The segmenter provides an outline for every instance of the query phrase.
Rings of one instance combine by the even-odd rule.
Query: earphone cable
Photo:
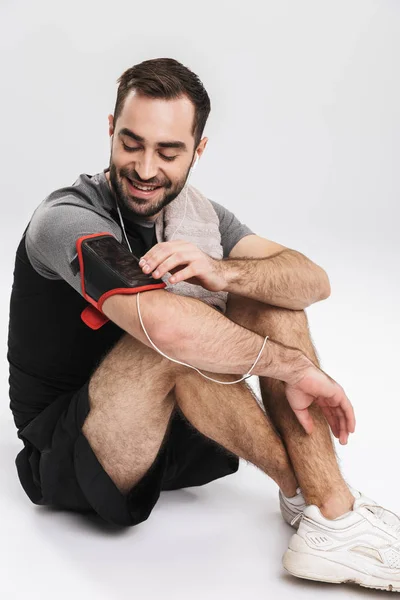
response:
[[[265,338],[261,349],[255,361],[250,369],[241,379],[230,382],[225,382],[211,378],[201,372],[200,370],[193,366],[170,357],[163,353],[153,342],[150,338],[145,328],[141,314],[139,298],[140,292],[136,294],[137,307],[140,323],[147,338],[153,347],[163,356],[173,362],[192,368],[205,378],[224,385],[228,385],[238,383],[250,377],[253,369],[257,363],[261,355],[269,336],[265,336]],[[120,223],[129,249],[132,255],[132,250],[126,233],[124,224],[118,203],[116,198],[117,211],[119,215]],[[182,221],[176,229],[171,239],[179,228],[184,220],[186,213],[188,194],[188,189],[186,183],[186,198],[184,215]]]

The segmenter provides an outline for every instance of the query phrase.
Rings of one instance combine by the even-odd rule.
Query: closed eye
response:
[[[131,147],[122,142],[123,148],[128,152],[133,152],[137,151],[141,149],[140,147]],[[165,160],[168,161],[172,161],[176,159],[178,155],[172,156],[172,157],[164,155],[161,153],[158,154]]]

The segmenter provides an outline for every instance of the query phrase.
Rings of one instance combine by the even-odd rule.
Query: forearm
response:
[[[227,285],[224,291],[247,297],[276,306],[297,310],[303,309],[315,302],[327,298],[330,293],[330,285],[328,277],[324,270],[302,254],[291,249],[287,249],[274,256],[262,258],[250,258],[224,259],[221,264],[226,275]]]
[[[152,314],[162,314],[162,325],[153,326],[154,342],[160,350],[170,357],[203,370],[215,373],[243,374],[247,373],[255,361],[263,345],[264,337],[238,325],[213,308],[198,300],[167,292],[157,295],[152,302]],[[266,376],[288,381],[313,363],[299,350],[286,346],[275,340],[269,338],[259,359],[251,374]],[[159,311],[155,303],[159,302]]]

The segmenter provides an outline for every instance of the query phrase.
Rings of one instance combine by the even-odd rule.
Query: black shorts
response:
[[[18,435],[24,441],[24,447],[16,457],[18,475],[23,488],[33,503],[40,505],[49,505],[63,509],[87,513],[95,513],[108,522],[125,526],[133,526],[148,518],[162,491],[203,485],[215,479],[237,472],[239,464],[238,457],[203,435],[190,424],[178,408],[174,409],[164,438],[153,464],[138,483],[126,494],[122,494],[99,462],[82,430],[83,424],[90,410],[87,383],[76,392],[61,395],[33,419]]]

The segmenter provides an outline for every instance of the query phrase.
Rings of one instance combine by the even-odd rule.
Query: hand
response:
[[[217,260],[208,255],[191,243],[181,240],[177,240],[157,244],[144,254],[139,263],[144,273],[149,274],[151,273],[154,278],[161,278],[165,273],[170,272],[174,274],[167,281],[172,284],[185,280],[189,283],[201,286],[210,291],[223,291],[227,285],[221,260]]]
[[[335,437],[337,437],[342,445],[347,444],[349,433],[355,432],[355,417],[353,408],[342,387],[325,373],[314,365],[307,368],[302,377],[295,383],[285,383],[285,392],[289,403],[300,423],[308,434],[312,433],[313,427],[313,421],[308,408],[314,400],[321,409],[329,424]]]

